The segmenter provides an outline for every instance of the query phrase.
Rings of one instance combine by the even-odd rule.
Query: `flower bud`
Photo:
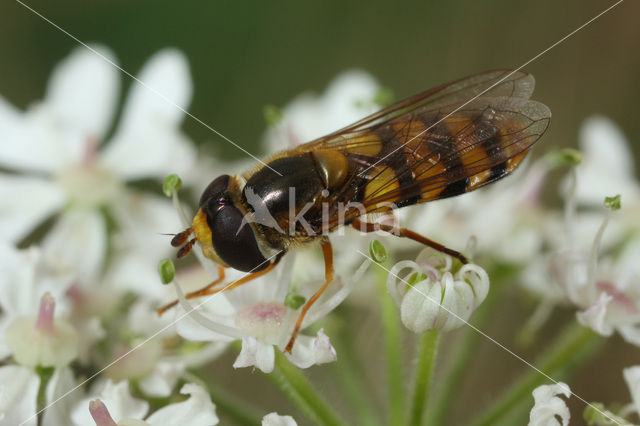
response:
[[[437,267],[435,263],[421,261],[420,263],[409,261],[400,262],[392,268],[387,281],[387,289],[399,307],[403,324],[412,331],[419,333],[432,329],[447,331],[457,328],[468,321],[472,313],[487,296],[489,288],[489,278],[485,271],[477,265],[471,264],[464,265],[454,275],[451,271],[452,262],[446,258]],[[402,269],[410,269],[410,273],[401,275]]]

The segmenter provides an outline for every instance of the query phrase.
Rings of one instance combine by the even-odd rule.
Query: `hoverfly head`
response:
[[[232,193],[237,185],[230,185],[231,177],[227,175],[222,175],[212,181],[206,188],[201,197],[198,212],[194,219],[192,227],[196,235],[197,240],[201,243],[203,254],[207,257],[223,267],[231,267],[244,272],[261,270],[267,267],[268,263],[259,248],[256,236],[251,225],[244,220],[245,216],[242,208],[234,203]]]

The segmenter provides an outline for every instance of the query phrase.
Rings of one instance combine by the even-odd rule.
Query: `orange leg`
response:
[[[190,299],[210,295],[220,292],[228,291],[253,280],[271,271],[278,263],[284,253],[280,253],[268,267],[261,271],[249,274],[240,279],[233,282],[223,287],[217,288],[213,288],[225,278],[224,268],[219,267],[219,277],[214,281],[201,289],[191,292],[186,295],[186,299]],[[175,306],[179,302],[176,300],[156,310],[159,316],[161,315],[169,309]]]
[[[465,265],[469,262],[464,255],[457,251],[450,249],[443,245],[405,228],[395,228],[389,225],[384,224],[363,222],[356,218],[351,224],[355,228],[363,232],[373,232],[379,230],[385,231],[399,237],[405,237],[413,240],[430,247],[436,250],[456,258]]]
[[[224,280],[225,276],[225,269],[219,265],[218,270],[218,278],[204,287],[200,289],[186,294],[187,299],[198,297],[203,293],[205,293],[218,284]],[[157,314],[160,315],[164,314],[166,311],[175,306],[179,302],[176,300],[167,304],[156,310]]]
[[[290,339],[285,348],[285,352],[291,353],[294,344],[303,322],[304,318],[308,311],[326,289],[333,280],[333,256],[331,243],[327,240],[322,242],[322,248],[325,265],[325,282],[321,288],[305,303],[299,315]]]

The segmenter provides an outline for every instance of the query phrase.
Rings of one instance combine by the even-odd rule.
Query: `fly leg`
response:
[[[352,226],[362,232],[372,232],[380,230],[390,233],[395,236],[408,238],[458,259],[461,263],[466,264],[468,263],[467,258],[461,253],[455,250],[450,249],[443,245],[406,228],[398,228],[386,224],[365,222],[356,219],[351,222]]]
[[[225,276],[223,267],[219,267],[219,277],[214,281],[201,289],[191,292],[186,295],[187,299],[195,298],[231,290],[264,275],[273,269],[278,263],[284,253],[280,253],[265,269],[254,273],[251,273],[225,286],[217,288],[214,288],[216,285],[223,281]],[[169,309],[175,306],[179,302],[176,300],[169,303],[156,310],[159,316],[161,315]]]
[[[326,289],[333,280],[333,255],[331,243],[327,240],[322,241],[322,248],[325,265],[325,282],[321,288],[305,303],[299,315],[290,339],[285,348],[285,352],[291,353],[294,344],[303,322],[304,318],[308,311]]]

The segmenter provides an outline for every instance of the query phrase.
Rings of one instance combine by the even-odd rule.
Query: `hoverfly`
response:
[[[471,191],[509,175],[525,157],[531,147],[547,129],[551,114],[547,106],[529,99],[534,89],[534,77],[524,72],[502,70],[481,73],[440,86],[394,104],[351,125],[328,135],[265,159],[265,164],[240,175],[222,175],[213,180],[204,191],[191,227],[175,236],[171,245],[181,247],[177,257],[184,257],[198,240],[205,256],[219,265],[219,278],[202,289],[188,294],[189,298],[209,295],[222,290],[215,286],[224,280],[224,269],[229,267],[251,273],[223,289],[229,290],[271,271],[287,251],[314,242],[321,243],[325,264],[325,284],[303,305],[285,351],[290,353],[306,312],[333,280],[333,256],[328,234],[340,226],[353,226],[365,232],[381,230],[425,244],[467,262],[462,254],[409,230],[366,220],[369,213],[387,213],[392,209],[454,196]],[[245,219],[266,208],[270,221]],[[158,309],[159,314],[173,306],[175,302]],[[261,200],[261,206],[253,203],[254,198]],[[187,241],[193,232],[196,237]]]

